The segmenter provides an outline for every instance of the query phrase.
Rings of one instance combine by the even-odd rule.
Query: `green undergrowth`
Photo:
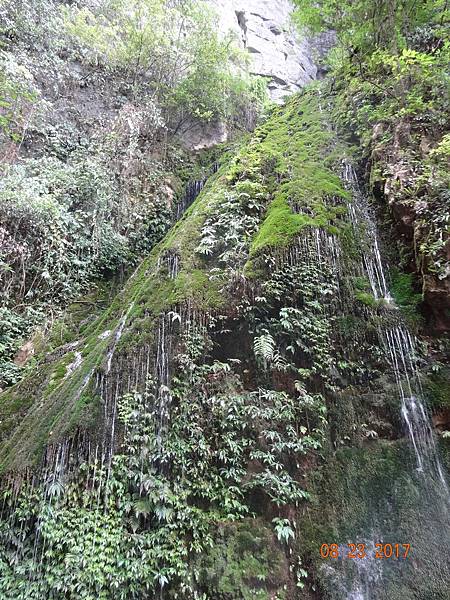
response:
[[[412,326],[417,326],[421,321],[421,316],[417,309],[422,301],[422,294],[415,291],[414,286],[414,278],[412,273],[406,273],[402,272],[397,269],[393,269],[392,276],[391,291],[397,305],[401,310],[408,321]]]
[[[301,402],[285,392],[269,389],[245,390],[236,369],[236,362],[209,360],[213,344],[206,327],[199,326],[181,336],[179,350],[173,360],[176,374],[169,385],[172,397],[170,426],[160,438],[161,413],[153,378],[148,378],[148,392],[123,394],[117,402],[118,427],[124,432],[108,473],[97,458],[80,465],[73,477],[56,470],[38,485],[22,485],[17,496],[4,487],[1,495],[10,516],[0,521],[0,591],[25,600],[36,597],[59,600],[63,597],[88,600],[95,596],[106,600],[155,597],[163,586],[170,597],[285,600],[292,578],[286,544],[292,533],[289,520],[275,517],[286,507],[299,505],[309,498],[299,474],[299,462],[320,449],[322,413],[314,398],[303,392]],[[20,531],[22,536],[18,548],[14,545]],[[31,571],[34,575],[31,584],[27,578]]]
[[[81,425],[87,426],[94,422],[98,411],[98,400],[93,389],[94,372],[102,368],[120,322],[127,312],[126,327],[132,329],[135,322],[145,314],[154,316],[150,320],[151,328],[157,315],[173,306],[192,300],[195,305],[204,310],[220,305],[222,300],[216,285],[210,283],[206,272],[198,259],[198,269],[191,257],[196,234],[215,196],[209,192],[211,184],[164,240],[151,253],[130,278],[123,290],[119,292],[99,318],[82,323],[83,319],[80,314],[81,324],[59,325],[51,338],[50,347],[57,344],[58,337],[63,343],[60,350],[49,356],[50,364],[45,357],[37,367],[39,378],[34,373],[2,394],[0,402],[0,432],[2,444],[0,448],[0,468],[20,468],[33,462],[40,457],[45,446],[58,441]],[[175,279],[169,279],[163,268],[157,269],[158,257],[169,250],[180,252],[183,267]],[[67,367],[74,358],[74,350],[82,354],[82,362],[74,372],[66,376]],[[139,336],[130,336],[133,346],[139,346]],[[82,302],[96,302],[91,296],[84,298]],[[77,344],[75,348],[70,347],[71,343]]]
[[[236,301],[233,282],[239,272],[250,275],[252,262],[264,248],[273,251],[294,241],[304,227],[323,228],[330,233],[348,232],[341,218],[345,212],[344,201],[349,197],[336,174],[343,151],[328,128],[317,90],[312,89],[289,100],[285,107],[276,107],[268,120],[255,131],[232,156],[228,154],[192,205],[137,269],[99,318],[79,318],[77,323],[55,334],[52,339],[60,338],[64,345],[48,358],[42,357],[38,378],[32,375],[2,395],[0,403],[1,437],[0,463],[3,469],[27,465],[40,456],[45,445],[62,439],[79,425],[90,426],[95,422],[99,407],[94,384],[95,374],[103,369],[109,352],[128,354],[152,340],[159,314],[172,310],[174,314],[186,303],[199,312],[212,313],[232,311]],[[125,324],[120,342],[115,344],[115,334],[124,318]],[[169,273],[170,258],[176,257],[178,267],[175,273]],[[81,359],[72,373],[68,371],[76,356],[80,352]],[[86,298],[85,302],[97,302],[91,298]]]
[[[434,411],[445,410],[450,410],[450,368],[447,366],[442,366],[439,370],[430,373],[425,379],[424,386],[430,405]]]

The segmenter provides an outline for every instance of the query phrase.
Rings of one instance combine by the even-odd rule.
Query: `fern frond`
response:
[[[255,338],[253,345],[254,353],[256,358],[262,360],[265,366],[272,361],[276,345],[273,337],[269,333],[265,333],[260,336]]]

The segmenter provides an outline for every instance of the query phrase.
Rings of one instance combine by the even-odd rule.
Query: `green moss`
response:
[[[406,597],[446,599],[448,595],[449,564],[438,549],[449,534],[448,525],[443,522],[442,497],[430,481],[426,481],[411,468],[414,458],[405,440],[395,442],[375,441],[362,448],[345,448],[327,457],[327,464],[313,475],[311,482],[312,502],[306,513],[299,521],[297,529],[302,533],[298,549],[305,562],[311,564],[325,597],[337,600],[342,597],[336,590],[336,579],[346,584],[347,590],[351,589],[353,577],[358,577],[350,561],[336,561],[328,562],[330,569],[324,570],[319,551],[322,544],[331,544],[366,543],[368,550],[373,553],[376,542],[401,543],[407,542],[411,544],[410,561],[384,561],[382,582],[373,592],[373,596],[399,600]],[[415,590],[417,595],[411,596],[411,590]]]
[[[378,306],[378,302],[374,296],[371,293],[363,291],[359,291],[355,292],[355,297],[358,301],[359,302],[371,308],[375,308]]]
[[[312,90],[290,100],[285,107],[275,109],[267,123],[258,128],[250,143],[245,146],[232,162],[227,177],[229,182],[238,192],[242,191],[254,198],[271,198],[265,213],[265,217],[252,241],[249,254],[253,258],[264,248],[277,248],[289,246],[305,227],[325,228],[331,234],[349,233],[340,217],[346,213],[345,204],[327,203],[329,198],[348,199],[349,195],[335,171],[344,151],[326,124],[324,112],[320,109],[318,94]],[[252,267],[246,265],[246,274],[252,272]]]
[[[392,273],[391,290],[394,300],[405,316],[412,325],[418,325],[421,321],[421,317],[418,313],[418,307],[422,300],[422,294],[418,293],[414,290],[413,274],[402,272],[395,268]]]
[[[356,276],[351,278],[351,283],[354,290],[354,296],[357,301],[362,304],[370,308],[377,309],[381,304],[381,302],[375,298],[371,292],[371,286],[369,281],[366,277],[362,276]]]
[[[208,591],[208,597],[226,598],[238,600],[283,600],[286,596],[286,590],[289,577],[289,566],[282,550],[276,542],[272,531],[265,525],[261,519],[247,519],[239,523],[224,523],[219,526],[213,547],[199,558],[195,567],[199,575],[199,582],[202,588]]]
[[[367,277],[361,276],[357,276],[352,278],[352,281],[355,289],[359,291],[369,291],[370,289],[370,283]]]
[[[314,225],[314,219],[306,215],[293,213],[293,212],[285,198],[279,197],[270,204],[266,217],[255,238],[252,243],[250,254],[252,256],[262,248],[269,246],[275,247],[288,246],[303,227],[310,225]]]
[[[199,269],[195,269],[191,271],[181,271],[174,280],[165,280],[158,282],[153,295],[146,304],[146,307],[157,313],[164,309],[181,304],[188,300],[192,300],[195,305],[206,310],[218,307],[223,301],[218,284],[210,281],[206,272]]]
[[[331,224],[334,220],[342,214],[341,207],[335,208],[327,208],[323,203],[317,202],[311,206],[314,212],[314,216],[310,216],[302,213],[294,213],[285,197],[279,195],[269,206],[266,217],[252,242],[250,250],[250,256],[254,255],[260,250],[265,247],[284,247],[289,246],[304,227],[311,227],[324,228],[330,233],[335,234],[339,234],[339,228]]]
[[[446,367],[443,367],[437,372],[432,373],[426,377],[423,383],[426,394],[430,404],[433,410],[437,410],[445,408],[450,408],[450,368]]]

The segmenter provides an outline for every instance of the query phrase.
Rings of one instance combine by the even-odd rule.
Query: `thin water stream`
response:
[[[416,470],[422,482],[421,488],[428,494],[431,489],[441,497],[442,518],[448,518],[448,508],[450,501],[449,489],[440,460],[431,423],[431,419],[426,407],[418,369],[418,359],[415,341],[398,312],[395,319],[386,319],[386,324],[379,325],[379,337],[394,375],[398,392],[401,416],[416,462]],[[348,204],[349,214],[356,234],[364,230],[363,269],[370,283],[370,288],[375,299],[384,305],[387,310],[398,311],[388,287],[387,278],[380,251],[375,219],[366,196],[361,189],[355,171],[351,164],[345,161],[343,167],[343,179],[352,196],[352,200]],[[383,579],[380,562],[372,559],[366,559],[353,562],[354,575],[351,586],[344,595],[345,600],[374,600],[378,598]]]

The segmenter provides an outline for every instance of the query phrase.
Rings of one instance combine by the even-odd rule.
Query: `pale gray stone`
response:
[[[249,69],[251,73],[269,78],[269,93],[272,100],[282,102],[286,95],[294,93],[317,77],[317,68],[314,63],[312,47],[307,39],[302,39],[291,24],[292,3],[288,0],[207,0],[218,14],[218,25],[223,36],[232,31],[240,46],[250,52],[250,62]]]

